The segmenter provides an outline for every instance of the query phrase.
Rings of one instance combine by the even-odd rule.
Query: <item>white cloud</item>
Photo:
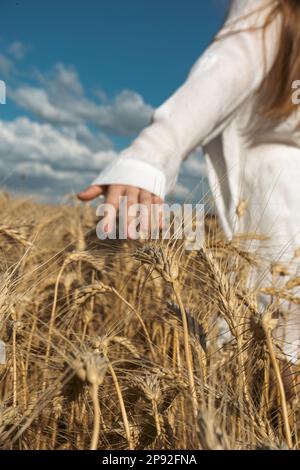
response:
[[[0,164],[1,178],[11,188],[22,188],[23,192],[37,193],[54,199],[71,190],[79,190],[90,183],[105,164],[116,156],[113,144],[107,133],[125,136],[135,134],[148,123],[152,110],[151,106],[146,105],[141,96],[132,91],[122,90],[115,98],[111,99],[99,88],[93,99],[87,96],[75,67],[58,64],[46,75],[37,70],[31,78],[31,83],[20,83],[20,75],[13,61],[2,54],[0,58],[0,71],[4,75],[11,74],[12,80],[17,86],[8,90],[10,99],[37,118],[38,122],[27,117],[19,117],[12,121],[0,121]],[[7,48],[12,58],[20,60],[25,55],[25,46],[16,41]]]
[[[76,192],[88,186],[101,169],[117,155],[113,148],[111,141],[104,134],[95,134],[84,125],[55,127],[50,124],[33,122],[26,117],[21,117],[11,121],[0,121],[0,170],[2,185],[4,181],[9,188],[29,194],[36,194],[40,198],[50,201],[60,201],[63,195],[72,191]],[[195,192],[195,188],[199,182],[203,167],[203,158],[200,153],[192,155],[185,163],[178,183],[171,196],[171,200],[190,201],[200,201],[199,190]],[[194,179],[190,176],[189,172],[194,172]]]
[[[79,141],[88,147],[91,151],[96,152],[100,150],[108,150],[112,149],[112,142],[104,133],[100,132],[92,132],[85,124],[80,124],[75,126],[65,126],[61,127],[62,131],[63,131],[64,135],[68,136],[73,139],[75,139]]]
[[[12,121],[0,121],[0,169],[2,177],[11,188],[17,189],[22,187],[25,192],[37,193],[41,195],[50,195],[51,199],[59,198],[65,193],[72,190],[77,191],[88,185],[105,164],[116,156],[111,144],[105,137],[102,141],[104,148],[100,148],[101,139],[99,138],[97,151],[93,151],[83,140],[91,137],[90,130],[81,126],[72,130],[57,129],[50,125],[33,122],[27,118],[22,117]]]
[[[7,47],[10,57],[0,54],[0,76],[10,76],[10,82],[18,85],[8,90],[9,97],[18,105],[33,115],[33,118],[19,117],[12,121],[0,121],[0,167],[1,181],[5,180],[10,189],[31,193],[55,201],[60,201],[62,195],[71,191],[77,191],[88,185],[107,163],[117,155],[109,135],[126,136],[134,136],[149,123],[153,110],[138,93],[130,90],[123,90],[111,99],[99,86],[92,97],[86,92],[74,67],[58,64],[47,74],[36,70],[29,83],[24,81],[20,84],[20,77],[24,78],[27,74],[19,73],[17,61],[21,60],[29,49],[21,43],[16,41]],[[206,173],[202,152],[198,150],[182,166],[179,181],[172,197],[178,200],[188,200],[201,178]],[[200,200],[201,194],[197,191],[195,200]]]
[[[148,124],[153,110],[151,106],[146,104],[140,95],[130,90],[122,90],[110,103],[105,95],[98,95],[101,102],[97,103],[86,97],[82,84],[74,67],[67,67],[62,64],[57,64],[49,74],[36,73],[37,85],[33,86],[23,85],[12,91],[11,95],[18,105],[29,111],[39,118],[51,123],[69,125],[83,123],[90,123],[107,132],[119,135],[127,136],[135,134]]]
[[[190,155],[188,159],[184,162],[181,169],[181,173],[187,176],[195,177],[200,178],[206,176],[206,165],[203,157],[203,153],[202,149],[199,148]]]
[[[178,183],[175,188],[172,194],[172,197],[176,199],[183,200],[184,200],[188,197],[189,193],[189,188],[179,183]]]
[[[206,197],[208,191],[209,191],[206,166],[202,149],[199,148],[191,154],[183,163],[181,167],[178,183],[173,192],[172,197],[177,200],[190,203],[202,203]]]
[[[0,75],[5,78],[11,74],[14,69],[14,65],[12,61],[5,56],[5,55],[0,53]]]
[[[20,41],[14,41],[9,45],[7,49],[9,54],[17,60],[22,60],[25,56],[29,49],[29,47],[24,44]]]
[[[69,112],[62,109],[57,108],[50,103],[49,99],[45,90],[37,88],[30,86],[22,86],[12,93],[12,96],[18,105],[30,111],[38,117],[42,119],[51,123],[62,124],[74,124],[79,121]]]
[[[131,135],[139,131],[149,123],[153,110],[151,106],[145,104],[142,97],[138,94],[129,90],[124,90],[118,94],[111,105],[103,106],[99,111],[98,119],[94,122],[101,127],[105,127],[109,130],[125,135]]]

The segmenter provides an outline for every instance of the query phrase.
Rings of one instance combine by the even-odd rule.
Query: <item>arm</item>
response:
[[[199,145],[207,143],[225,127],[232,114],[243,101],[259,87],[265,75],[272,65],[276,52],[276,42],[280,29],[280,23],[275,21],[269,26],[265,37],[266,53],[264,53],[263,29],[251,30],[246,29],[263,25],[270,10],[270,2],[265,0],[235,0],[232,4],[228,19],[212,44],[194,65],[185,83],[164,103],[154,112],[152,123],[133,142],[130,147],[121,152],[118,158],[105,168],[94,181],[93,185],[108,185],[117,184],[138,187],[150,192],[163,199],[166,193],[174,187],[181,162]]]
[[[233,0],[227,21],[217,36],[215,40],[193,66],[184,84],[164,103],[154,113],[152,122],[111,164],[106,167],[94,181],[92,186],[78,196],[83,200],[88,200],[106,192],[107,202],[117,206],[119,195],[128,195],[128,205],[139,202],[149,204],[163,200],[165,196],[175,185],[181,163],[197,146],[207,144],[225,128],[237,108],[252,94],[258,89],[275,60],[281,28],[281,18],[277,17],[268,27],[264,35],[262,27],[274,4],[273,0]]]

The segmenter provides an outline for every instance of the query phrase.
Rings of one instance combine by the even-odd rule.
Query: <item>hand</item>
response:
[[[153,222],[151,219],[151,205],[155,204],[158,205],[163,205],[163,200],[148,191],[140,189],[136,187],[124,185],[114,185],[104,186],[92,185],[85,190],[79,193],[77,196],[81,201],[90,201],[101,195],[105,195],[106,199],[106,204],[111,204],[117,211],[119,208],[119,198],[122,196],[127,196],[127,210],[128,212],[131,205],[138,204],[146,205],[148,216],[141,216],[141,231],[144,233],[150,233]],[[103,230],[108,233],[112,231],[115,222],[107,214],[102,221]],[[129,217],[127,213],[127,237],[131,239],[136,239],[136,234],[135,230],[130,230],[130,223],[136,216]],[[162,228],[162,214],[160,214],[159,221],[159,227]]]

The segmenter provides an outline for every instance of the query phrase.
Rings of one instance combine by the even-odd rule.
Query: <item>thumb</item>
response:
[[[104,188],[101,186],[96,185],[92,185],[83,191],[77,194],[77,198],[82,201],[89,201],[94,199],[100,195],[104,193]]]

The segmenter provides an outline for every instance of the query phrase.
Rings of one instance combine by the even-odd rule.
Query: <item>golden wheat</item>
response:
[[[269,267],[274,282],[259,291],[252,290],[247,281],[249,272],[260,264],[261,260],[245,249],[244,242],[258,238],[256,234],[239,235],[229,242],[225,240],[213,217],[206,217],[207,236],[203,249],[193,252],[184,251],[180,241],[156,242],[99,241],[95,234],[96,222],[93,209],[70,201],[67,206],[53,207],[10,198],[8,194],[0,194],[0,202],[3,214],[0,230],[1,263],[0,314],[0,341],[6,357],[0,367],[0,444],[3,449],[268,449],[299,448],[299,375],[296,366],[291,367],[281,353],[282,343],[274,339],[272,333],[277,324],[275,314],[282,300],[297,308],[300,303],[296,290],[300,284],[298,277],[288,279],[289,267],[274,263]],[[256,302],[258,292],[270,296],[270,307],[261,313]],[[237,211],[240,218],[247,207],[243,200]],[[291,382],[290,392],[286,387],[286,381]]]

